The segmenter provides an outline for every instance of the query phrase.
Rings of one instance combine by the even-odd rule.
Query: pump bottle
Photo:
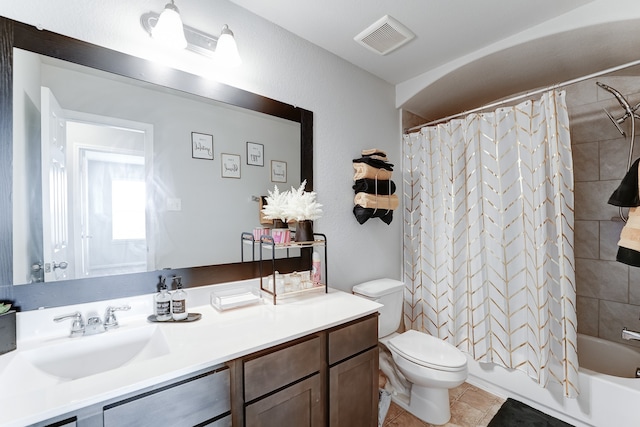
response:
[[[157,321],[167,321],[172,319],[171,310],[171,297],[167,290],[167,288],[164,277],[161,277],[159,285],[159,293],[156,294],[155,299],[155,313]]]
[[[187,306],[187,293],[183,290],[183,286],[181,282],[181,277],[174,277],[173,282],[176,287],[176,291],[171,295],[172,314],[173,320],[177,321],[186,319],[188,317]]]

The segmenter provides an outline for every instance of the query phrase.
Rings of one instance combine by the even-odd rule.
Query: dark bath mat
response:
[[[487,427],[572,427],[571,425],[535,409],[521,402],[508,398],[504,403],[490,422]]]

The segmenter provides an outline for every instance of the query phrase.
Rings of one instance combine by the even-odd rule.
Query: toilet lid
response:
[[[427,334],[413,330],[409,330],[389,340],[388,345],[390,349],[395,351],[408,360],[419,365],[440,370],[449,371],[454,371],[459,370],[467,365],[467,360],[464,354],[458,349],[452,345],[440,339]]]

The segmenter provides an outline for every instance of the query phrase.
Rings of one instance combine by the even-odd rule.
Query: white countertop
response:
[[[330,288],[329,293],[315,292],[296,298],[286,299],[274,306],[269,302],[220,312],[208,304],[211,291],[226,284],[188,289],[189,298],[188,312],[203,314],[199,321],[187,323],[155,323],[163,334],[169,346],[168,354],[139,362],[134,362],[112,370],[79,379],[62,381],[28,365],[21,356],[21,352],[66,340],[98,339],[102,336],[148,326],[147,315],[152,314],[153,294],[123,299],[25,312],[17,314],[18,350],[0,356],[0,426],[22,426],[44,420],[173,379],[203,369],[214,366],[245,355],[359,318],[377,311],[381,306],[375,302]],[[107,305],[131,304],[132,310],[116,313],[120,324],[118,329],[89,337],[68,338],[71,322],[53,323],[54,316],[80,311],[87,319],[87,313],[95,312],[102,318]],[[230,285],[256,286],[257,281],[253,280]]]

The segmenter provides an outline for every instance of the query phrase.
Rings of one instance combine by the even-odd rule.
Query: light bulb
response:
[[[183,24],[178,9],[173,2],[167,4],[158,19],[156,24],[152,30],[152,37],[162,43],[169,46],[179,49],[183,49],[187,47],[187,41],[184,34]]]
[[[242,62],[236,44],[233,33],[226,24],[224,25],[217,43],[215,53],[216,57],[219,62],[231,67],[239,66]]]

